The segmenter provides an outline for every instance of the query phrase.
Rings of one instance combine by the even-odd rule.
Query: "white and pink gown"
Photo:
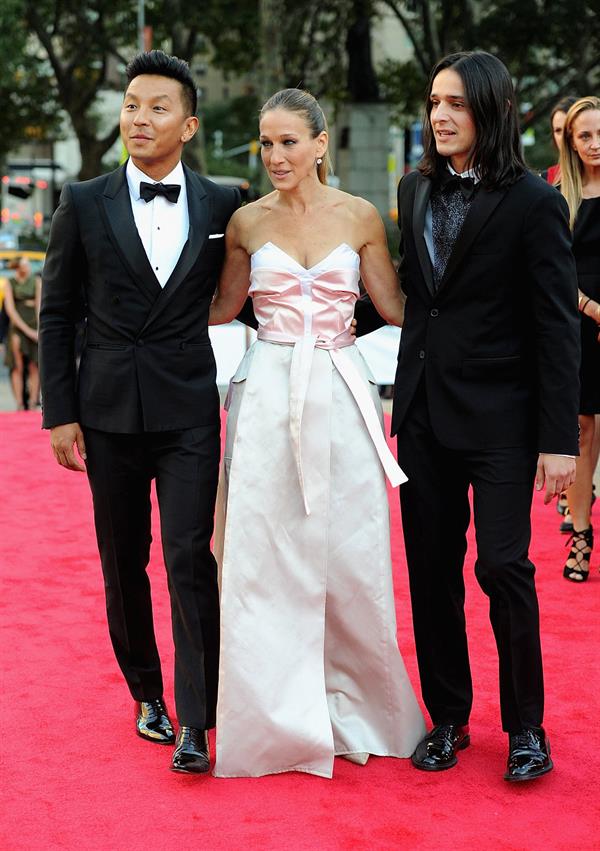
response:
[[[367,754],[408,757],[425,732],[424,721],[398,649],[390,553],[389,511],[385,475],[396,485],[406,480],[385,443],[378,390],[349,330],[359,289],[359,255],[344,243],[308,270],[270,241],[251,256],[250,292],[259,326],[257,340],[247,352],[231,382],[224,463],[226,517],[221,556],[221,644],[215,775],[220,777],[257,776],[294,770],[331,778],[335,755]]]

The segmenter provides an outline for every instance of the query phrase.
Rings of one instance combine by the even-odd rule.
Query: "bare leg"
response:
[[[576,482],[567,492],[569,508],[573,521],[573,529],[575,533],[587,530],[590,526],[591,499],[594,468],[593,457],[595,418],[591,415],[579,415],[580,431],[580,454],[576,461]],[[581,568],[581,561],[571,556],[567,561],[566,568],[574,568],[567,577],[576,581],[582,581],[585,577]],[[584,546],[582,541],[576,548],[582,555],[591,553],[591,547],[588,541]],[[579,569],[575,569],[579,563]]]
[[[598,461],[600,456],[600,414],[596,414],[594,418],[595,422],[594,436],[592,444],[592,474],[593,476],[598,465]]]
[[[14,366],[11,372],[11,383],[12,391],[16,401],[18,410],[23,410],[23,389],[24,385],[23,366],[23,359],[20,347],[20,339],[16,334],[12,334],[9,339],[9,343],[14,362]]]
[[[40,382],[38,365],[31,361],[30,360],[28,370],[29,400],[29,407],[34,410],[39,404],[39,396]]]
[[[568,500],[575,530],[581,530],[590,527],[590,515],[592,484],[594,468],[593,457],[593,451],[595,424],[595,418],[590,415],[579,415],[580,430],[580,454],[576,461],[576,482],[568,491]]]

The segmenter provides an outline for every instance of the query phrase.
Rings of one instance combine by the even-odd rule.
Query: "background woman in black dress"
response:
[[[582,343],[580,425],[580,455],[577,461],[577,480],[568,492],[568,502],[573,521],[572,547],[563,572],[564,577],[575,582],[583,582],[588,578],[590,557],[593,547],[593,532],[591,524],[591,502],[593,474],[598,460],[598,441],[593,439],[600,412],[600,98],[591,96],[578,99],[568,111],[563,133],[560,157],[561,191],[568,203],[573,234],[573,248],[577,265]]]

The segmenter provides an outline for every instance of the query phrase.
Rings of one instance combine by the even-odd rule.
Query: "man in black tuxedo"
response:
[[[522,159],[515,97],[509,72],[496,57],[481,52],[454,54],[440,61],[431,74],[427,101],[423,161],[400,182],[398,202],[401,249],[400,277],[407,299],[395,385],[392,433],[398,435],[398,460],[410,479],[401,489],[401,504],[422,693],[434,727],[412,756],[415,767],[437,772],[457,763],[456,751],[470,744],[468,724],[473,697],[465,627],[463,566],[470,513],[468,490],[472,487],[477,548],[476,577],[489,599],[490,615],[499,655],[502,724],[510,739],[506,780],[528,780],[552,769],[547,737],[542,726],[544,692],[534,567],[529,559],[531,490],[546,488],[546,503],[573,481],[578,443],[577,416],[579,351],[576,274],[571,253],[567,206],[558,192],[527,171]],[[368,313],[358,313],[359,334],[372,326]]]
[[[51,429],[52,448],[58,462],[69,470],[87,470],[93,497],[95,522],[105,584],[109,630],[115,653],[136,704],[136,732],[147,740],[165,744],[176,740],[164,701],[160,661],[155,641],[147,567],[150,547],[150,485],[155,478],[161,519],[162,544],[170,591],[175,652],[175,697],[179,726],[172,766],[173,770],[200,773],[210,768],[206,732],[215,722],[219,644],[219,619],[216,563],[210,550],[220,450],[220,419],[215,363],[208,334],[208,312],[224,257],[224,234],[228,220],[241,201],[236,190],[221,188],[181,164],[182,149],[197,131],[196,88],[186,63],[157,50],[137,56],[127,67],[128,84],[121,113],[121,134],[131,158],[116,171],[89,181],[65,186],[53,221],[44,272],[40,328],[44,427]],[[87,332],[78,375],[75,368],[74,339],[82,300]]]

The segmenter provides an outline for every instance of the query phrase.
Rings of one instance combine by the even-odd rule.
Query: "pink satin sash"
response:
[[[354,338],[349,331],[345,331],[333,340],[315,335],[305,335],[294,339],[287,335],[260,327],[258,331],[258,339],[267,342],[294,346],[290,370],[289,422],[291,443],[306,514],[310,514],[302,465],[301,442],[302,415],[308,387],[314,351],[315,348],[328,350],[333,364],[347,385],[360,411],[385,473],[392,486],[397,487],[408,479],[397,463],[386,441],[375,405],[367,384],[351,359],[343,352],[343,348],[354,345]]]

